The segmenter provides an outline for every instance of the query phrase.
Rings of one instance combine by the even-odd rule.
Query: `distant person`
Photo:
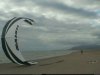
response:
[[[83,50],[81,50],[81,54],[83,54]]]

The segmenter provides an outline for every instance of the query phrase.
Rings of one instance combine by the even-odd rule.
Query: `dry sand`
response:
[[[46,59],[40,60],[38,60],[39,64],[30,66],[21,66],[14,64],[11,63],[7,64],[0,64],[0,74],[100,74],[100,51],[87,51],[82,54],[79,52],[75,52],[68,55],[60,56]]]

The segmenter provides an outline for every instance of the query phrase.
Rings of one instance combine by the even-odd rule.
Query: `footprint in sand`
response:
[[[93,64],[97,63],[99,61],[95,60],[89,60],[88,63]]]

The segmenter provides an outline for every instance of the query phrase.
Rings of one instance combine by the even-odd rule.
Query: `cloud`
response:
[[[100,26],[99,17],[100,11],[99,7],[100,7],[99,3],[100,1],[98,0],[66,0],[40,0],[26,0],[22,1],[22,0],[20,2],[17,0],[4,0],[2,1],[0,0],[0,25],[0,32],[2,32],[2,29],[6,22],[10,19],[16,16],[17,17],[27,17],[35,20],[36,22],[36,24],[34,24],[33,28],[30,28],[23,31],[23,35],[20,35],[21,36],[25,37],[23,38],[28,38],[33,39],[33,42],[29,41],[29,43],[34,45],[34,49],[48,49],[52,49],[67,48],[67,49],[77,45],[88,44],[92,43],[93,44],[99,44],[99,24]],[[28,33],[25,36],[24,34]],[[40,48],[38,47],[39,45],[40,47]],[[92,4],[93,6],[90,5]],[[28,43],[28,40],[27,41]],[[24,45],[23,46],[24,48]]]
[[[97,17],[97,14],[94,12],[82,9],[69,6],[59,2],[54,2],[56,1],[52,2],[54,1],[46,1],[46,3],[42,1],[38,1],[38,0],[34,2],[41,6],[45,8],[51,8],[55,10],[63,12],[67,14],[70,14],[68,13],[73,14],[80,16],[87,17],[88,18],[89,17],[91,18],[94,17],[92,18]]]

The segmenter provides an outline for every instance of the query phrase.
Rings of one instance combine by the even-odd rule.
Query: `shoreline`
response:
[[[100,51],[84,51],[82,55],[80,52],[81,51],[76,51],[78,52],[73,52],[70,54],[65,55],[61,56],[53,57],[45,59],[37,60],[37,62],[40,62],[36,65],[28,66],[20,66],[16,64],[10,63],[4,64],[0,64],[0,74],[100,74]]]
[[[59,57],[60,56],[68,55],[70,54],[77,51],[68,51],[68,53],[67,52],[66,53],[64,53],[63,54],[61,53],[61,54],[56,54],[56,55],[49,55],[49,56],[46,56],[47,54],[45,56],[42,56],[42,57],[38,57],[34,59],[30,59],[31,57],[30,58],[29,57],[27,58],[27,57],[25,59],[28,59],[29,58],[29,60],[26,61],[38,61],[38,60],[44,60],[44,59],[54,58],[54,57]],[[5,56],[6,60],[1,60],[0,64],[7,64],[7,63],[13,63]],[[23,55],[23,56],[28,56],[29,54],[28,55]],[[65,51],[65,50],[64,50]],[[30,51],[29,52],[30,52]],[[38,52],[38,51],[37,51]],[[4,54],[5,55],[5,54]],[[32,55],[31,56],[32,56]]]

